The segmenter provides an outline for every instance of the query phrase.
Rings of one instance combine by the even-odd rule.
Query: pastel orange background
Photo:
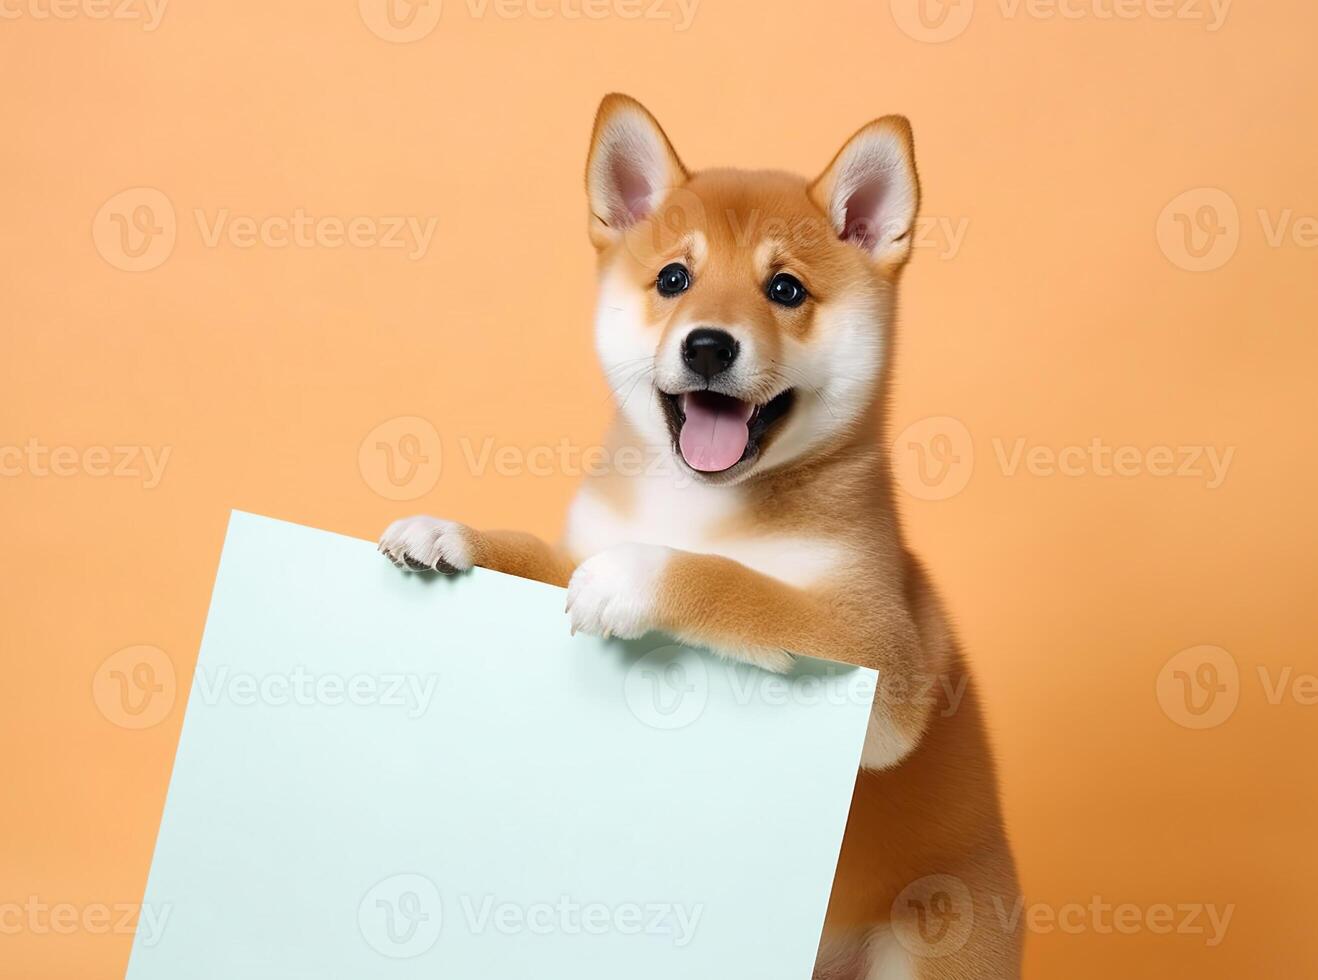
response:
[[[816,173],[857,126],[886,111],[907,113],[915,129],[929,225],[905,281],[893,434],[922,419],[931,457],[954,481],[902,499],[910,535],[943,589],[983,681],[1032,920],[1028,977],[1299,977],[1318,962],[1315,737],[1318,709],[1287,683],[1318,672],[1313,452],[1318,142],[1315,125],[1317,7],[1298,0],[1232,4],[1224,20],[1098,17],[1110,2],[1071,0],[1068,18],[998,0],[979,0],[962,32],[938,44],[909,33],[914,0],[806,4],[772,0],[699,0],[684,31],[674,19],[570,16],[581,0],[537,0],[545,18],[447,0],[437,27],[411,43],[394,43],[370,2],[169,3],[156,30],[136,21],[39,18],[48,0],[6,0],[0,26],[0,277],[0,447],[75,447],[54,473],[11,451],[1,457],[0,725],[0,903],[122,904],[140,902],[181,721],[182,696],[153,728],[122,728],[92,697],[112,653],[143,644],[161,649],[187,691],[229,509],[236,507],[373,539],[390,519],[416,511],[555,535],[577,478],[557,463],[521,473],[516,450],[480,466],[481,447],[591,446],[610,411],[590,343],[593,277],[581,176],[592,112],[604,91],[627,90],[653,108],[689,165],[742,164]],[[433,241],[424,249],[206,241],[224,208],[230,217],[435,218]],[[0,931],[0,975],[26,978],[121,977],[132,938],[120,931],[11,928]],[[1235,450],[1220,486],[1204,475],[1060,475],[1007,460],[1020,438],[1027,447],[1211,447]],[[1097,898],[1108,905],[1211,904],[1234,911],[1222,943],[1189,931],[1046,928],[1046,913]],[[1235,712],[1211,728],[1189,729],[1164,666],[1179,650],[1220,646],[1238,668]],[[443,444],[443,473],[419,500],[393,501],[378,441],[400,443],[399,416],[429,419]],[[134,197],[106,203],[133,187],[158,190],[173,208],[174,248],[149,272],[116,268],[116,234],[169,223]],[[98,476],[97,446],[170,451],[158,486],[145,475]],[[1236,251],[1217,269],[1190,271],[1199,242]],[[1205,210],[1203,187],[1223,190],[1237,211]],[[1212,14],[1204,0],[1175,0],[1174,9]]]

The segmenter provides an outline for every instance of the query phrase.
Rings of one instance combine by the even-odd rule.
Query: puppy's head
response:
[[[813,183],[784,173],[726,170],[688,173],[657,122],[643,106],[626,96],[609,95],[598,111],[587,168],[591,239],[600,254],[601,282],[595,341],[606,375],[627,420],[646,440],[671,444],[682,466],[706,482],[728,483],[826,451],[855,431],[877,403],[898,274],[909,256],[919,193],[909,124],[897,115],[876,120],[857,132]]]

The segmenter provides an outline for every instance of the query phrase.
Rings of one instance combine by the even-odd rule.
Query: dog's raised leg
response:
[[[722,556],[687,552],[650,544],[627,544],[609,548],[580,563],[569,582],[568,609],[573,628],[596,635],[636,638],[652,630],[662,630],[680,641],[774,671],[789,670],[795,653],[878,669],[881,681],[866,751],[866,766],[892,766],[914,747],[925,727],[943,665],[943,651],[924,644],[900,593],[886,598],[856,597],[843,588],[809,589],[794,587]],[[901,691],[901,697],[885,698],[882,691]]]
[[[567,556],[533,535],[515,531],[479,531],[455,522],[420,515],[395,521],[382,535],[379,545],[382,552],[399,567],[453,574],[478,566],[559,586],[566,586],[575,566]]]

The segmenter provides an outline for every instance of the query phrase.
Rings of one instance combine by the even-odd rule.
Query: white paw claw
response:
[[[462,524],[422,515],[397,520],[387,528],[379,541],[379,548],[397,567],[415,570],[429,570],[449,574],[469,570],[473,565],[470,530]]]
[[[591,557],[578,566],[569,583],[566,608],[572,633],[582,632],[597,636],[630,639],[638,638],[656,627],[655,616],[664,568],[672,554],[671,548],[653,545],[627,544],[613,547]]]

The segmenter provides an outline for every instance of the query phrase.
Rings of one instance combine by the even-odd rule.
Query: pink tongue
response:
[[[754,406],[739,400],[706,392],[695,392],[682,395],[682,406],[686,417],[679,436],[679,446],[684,460],[694,469],[706,472],[722,471],[736,464],[744,453],[749,437],[747,424]]]

